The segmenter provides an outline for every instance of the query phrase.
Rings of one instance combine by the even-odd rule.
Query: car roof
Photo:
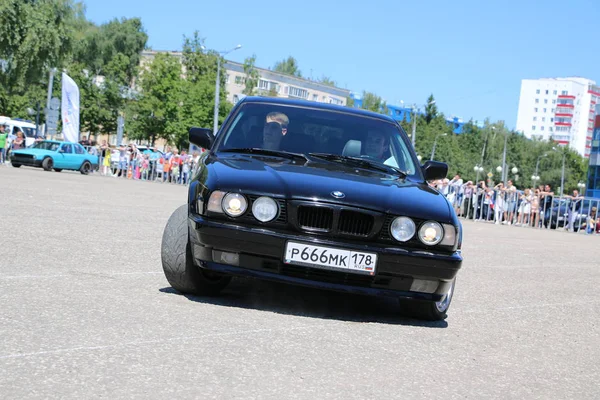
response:
[[[250,103],[278,104],[282,105],[304,107],[316,109],[320,109],[348,113],[383,120],[389,122],[396,123],[396,120],[386,115],[362,109],[332,104],[299,99],[281,98],[254,96],[247,96],[239,100],[237,104]]]

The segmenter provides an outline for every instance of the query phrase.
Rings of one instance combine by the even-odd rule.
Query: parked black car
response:
[[[388,116],[351,108],[314,102],[255,97],[247,97],[236,104],[214,138],[211,129],[191,128],[189,134],[190,142],[208,150],[202,155],[199,167],[189,186],[188,203],[175,211],[167,223],[162,240],[162,262],[167,281],[179,292],[216,296],[236,276],[251,277],[348,292],[399,298],[403,309],[414,317],[431,320],[446,319],[461,264],[462,227],[447,199],[426,182],[447,176],[447,164],[429,161],[421,166],[406,134],[397,122]]]

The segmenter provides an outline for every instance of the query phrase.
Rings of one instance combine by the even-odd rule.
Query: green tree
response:
[[[330,78],[326,76],[322,76],[319,80],[320,83],[330,86],[335,87],[336,85],[335,81]]]
[[[428,98],[426,103],[425,110],[425,118],[428,124],[435,118],[438,116],[438,111],[433,94],[431,94]]]
[[[289,57],[278,62],[274,66],[274,70],[281,73],[299,77],[302,77],[302,74],[300,70],[296,59],[291,56],[287,56]]]
[[[23,94],[30,86],[39,84],[47,73],[49,67],[61,67],[72,49],[74,34],[73,30],[77,20],[82,18],[83,12],[83,5],[69,0],[1,0],[0,5],[0,57],[3,61],[3,72],[0,76],[0,85],[8,95],[17,94]]]
[[[361,108],[367,110],[375,112],[387,114],[388,110],[386,102],[379,96],[371,92],[363,91],[362,98],[362,103]]]
[[[259,75],[258,71],[255,66],[256,59],[256,55],[254,53],[251,57],[247,57],[244,61],[243,69],[246,75],[245,80],[245,87],[242,94],[248,95],[252,95],[255,93],[255,89],[258,85],[259,79]]]
[[[165,53],[158,53],[145,71],[140,74],[139,84],[141,89],[141,95],[139,99],[130,103],[126,115],[126,123],[128,127],[128,138],[136,140],[146,140],[153,144],[159,137],[172,143],[177,141],[177,129],[181,114],[180,110],[183,97],[183,81],[181,75],[181,65],[175,57]]]
[[[105,69],[115,57],[121,55],[127,57],[127,62],[122,72],[126,78],[123,83],[130,84],[137,73],[141,51],[145,48],[148,37],[139,18],[123,18],[119,20],[115,18],[107,23],[97,26],[89,23],[81,27],[84,31],[80,33],[81,38],[75,47],[74,54],[74,60],[84,63],[94,75],[106,75]]]

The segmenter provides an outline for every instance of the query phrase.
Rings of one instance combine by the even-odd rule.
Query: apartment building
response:
[[[340,105],[347,105],[347,98],[351,95],[349,90],[323,84],[319,82],[311,80],[288,75],[267,69],[260,68],[256,68],[259,74],[259,79],[253,94],[258,95],[269,95],[288,98],[293,98]],[[243,64],[231,61],[227,61],[224,66],[227,71],[226,83],[227,95],[227,99],[234,104],[245,96],[243,92],[246,86],[246,74],[243,68]]]
[[[556,141],[559,145],[569,146],[587,158],[590,154],[594,126],[595,106],[600,96],[600,89],[593,80],[578,77],[527,79],[522,80],[516,128],[528,138],[537,138]]]

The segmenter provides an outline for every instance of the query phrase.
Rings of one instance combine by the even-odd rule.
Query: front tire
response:
[[[56,172],[60,172],[63,170],[59,168],[54,168],[54,171]]]
[[[20,168],[22,164],[16,163],[11,163],[12,166],[16,168]]]
[[[88,175],[90,172],[92,168],[91,163],[90,163],[87,161],[85,161],[80,168],[80,170],[81,174],[86,175]]]
[[[48,157],[44,159],[42,163],[42,166],[45,171],[51,171],[53,168],[53,159],[49,157]]]
[[[454,293],[456,277],[452,282],[446,297],[442,301],[438,302],[410,299],[401,299],[399,300],[402,312],[407,316],[412,317],[416,319],[430,321],[440,321],[446,319],[447,315]]]
[[[188,212],[187,204],[181,206],[173,212],[166,225],[163,235],[161,246],[161,258],[164,273],[167,280],[175,290],[185,294],[191,294],[213,296],[221,292],[231,281],[231,277],[210,272],[206,272],[196,265],[192,255],[189,237]]]

